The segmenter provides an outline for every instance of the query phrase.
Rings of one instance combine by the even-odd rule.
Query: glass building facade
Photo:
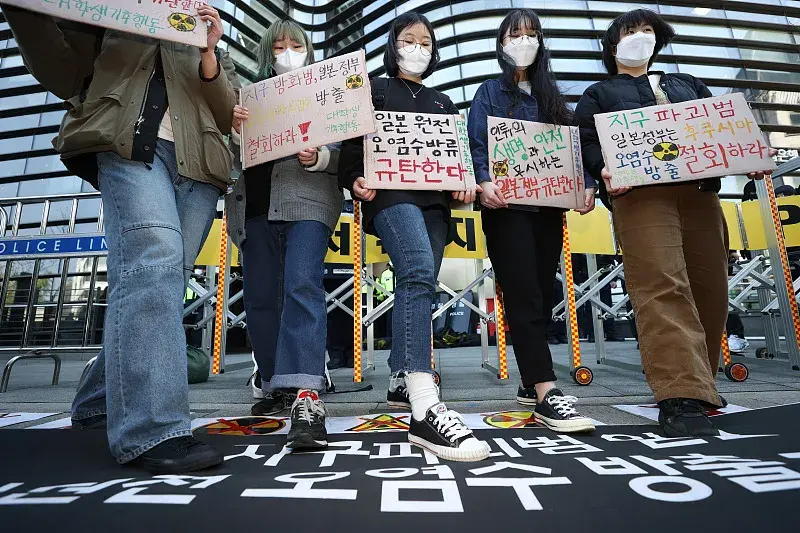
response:
[[[779,160],[795,157],[800,146],[800,0],[683,0],[636,2],[565,0],[556,1],[534,0],[447,1],[437,0],[293,0],[284,2],[267,0],[210,0],[222,12],[225,34],[220,44],[230,52],[244,84],[254,80],[256,68],[255,50],[261,34],[274,20],[289,17],[299,22],[311,35],[318,59],[365,48],[370,75],[383,75],[382,55],[388,26],[396,16],[413,9],[426,15],[433,23],[442,50],[440,68],[425,82],[446,93],[465,112],[479,84],[499,74],[493,45],[499,23],[510,8],[525,7],[534,8],[540,16],[560,86],[573,106],[587,86],[605,78],[599,41],[612,18],[638,6],[658,11],[677,29],[678,38],[662,52],[654,68],[668,72],[686,72],[704,80],[715,96],[735,91],[744,93],[771,145],[780,150]],[[92,194],[71,199],[69,195],[94,192],[90,186],[65,170],[51,144],[64,112],[60,100],[43,89],[24,67],[11,31],[2,19],[0,27],[0,238],[38,233],[95,232],[100,230],[100,199]],[[106,288],[104,258],[75,258],[0,262],[0,347],[47,345],[94,345],[100,342]],[[723,180],[723,193],[741,193],[744,177]],[[11,199],[20,197],[42,197],[23,205]],[[790,176],[785,182],[800,186],[800,178]]]

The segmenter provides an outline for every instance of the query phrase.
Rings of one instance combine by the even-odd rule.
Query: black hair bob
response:
[[[407,28],[421,23],[425,26],[431,36],[432,51],[431,60],[426,70],[422,73],[421,78],[425,79],[433,73],[440,59],[438,45],[434,31],[430,22],[424,15],[411,11],[401,15],[394,20],[389,28],[387,44],[384,53],[384,66],[389,77],[397,77],[399,72],[398,60],[397,43],[399,35]]]
[[[536,98],[543,121],[559,125],[568,125],[572,123],[572,113],[558,87],[550,65],[550,54],[545,45],[540,20],[534,11],[530,9],[518,9],[511,12],[505,17],[500,26],[496,44],[496,52],[498,61],[503,73],[502,77],[509,86],[516,89],[512,94],[512,101],[515,105],[519,100],[519,91],[515,77],[517,68],[514,60],[503,51],[503,42],[506,35],[518,29],[527,27],[536,31],[539,42],[539,49],[535,60],[527,69],[527,76],[532,88],[532,95]]]
[[[672,26],[663,19],[660,14],[648,9],[635,9],[619,16],[611,22],[602,40],[603,52],[603,63],[608,73],[613,76],[618,74],[617,64],[615,59],[616,47],[620,41],[620,36],[623,31],[642,25],[649,25],[653,28],[656,39],[656,43],[653,54],[649,62],[648,67],[652,65],[659,52],[672,41],[676,34]]]

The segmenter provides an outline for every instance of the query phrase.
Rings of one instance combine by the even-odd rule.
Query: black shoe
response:
[[[387,393],[387,403],[389,407],[409,409],[411,406],[405,382],[405,374],[401,372],[394,376],[390,377],[390,384]]]
[[[71,428],[77,430],[97,430],[101,429],[103,430],[107,429],[107,415],[101,414],[79,420],[71,419]]]
[[[183,436],[170,439],[161,443],[133,460],[130,464],[140,467],[154,474],[176,474],[202,470],[220,465],[223,461],[223,456],[217,449],[190,436]]]
[[[265,393],[265,397],[251,407],[251,414],[254,416],[269,416],[278,414],[287,409],[290,404],[285,394],[278,392]]]
[[[516,399],[518,403],[524,406],[535,406],[537,402],[537,395],[535,387],[524,388],[520,385],[518,386],[518,390]]]
[[[659,410],[659,423],[666,437],[687,437],[718,436],[719,432],[713,425],[706,414],[700,401],[692,399],[679,398],[658,401]]]
[[[557,337],[556,338],[559,344],[568,344],[569,342],[567,336],[563,334],[559,334],[555,336]]]
[[[297,398],[292,406],[291,415],[291,427],[288,435],[287,446],[293,450],[323,449],[327,447],[327,430],[325,425],[327,413],[324,403],[320,400],[317,391],[303,390],[298,393]]]
[[[408,437],[409,442],[425,449],[431,453],[446,460],[467,462],[484,460],[489,457],[490,449],[488,444],[475,438],[472,432],[458,413],[448,409],[443,403],[439,403],[428,410],[424,420],[418,422],[412,415]]]
[[[702,403],[703,408],[706,413],[727,407],[728,403],[726,399],[721,395],[718,395],[721,406],[719,407],[715,405],[708,403],[704,401]]]
[[[343,350],[339,349],[329,349],[330,360],[327,364],[328,370],[332,370],[346,367],[346,360],[345,355]]]
[[[560,343],[559,339],[555,336],[548,336],[547,339],[547,343],[551,345],[556,345],[560,344]]]
[[[542,401],[537,404],[534,410],[534,414],[539,421],[548,428],[558,432],[568,433],[593,431],[595,426],[592,420],[579,414],[573,405],[577,402],[577,398],[573,396],[565,396],[561,390],[557,388],[552,388],[545,396]]]

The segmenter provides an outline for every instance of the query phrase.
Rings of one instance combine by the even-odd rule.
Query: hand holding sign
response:
[[[201,51],[206,52],[213,51],[221,38],[223,34],[222,22],[218,11],[210,5],[203,5],[198,7],[197,12],[200,18],[207,27],[207,43],[206,47],[201,47]]]
[[[494,182],[488,181],[478,185],[481,193],[480,199],[483,206],[492,209],[505,208],[509,206],[502,195],[500,189]]]
[[[587,214],[593,210],[595,206],[595,196],[596,188],[589,188],[585,190],[585,197],[583,206],[575,209],[575,211],[583,215]]]
[[[235,105],[233,111],[233,116],[232,127],[237,133],[241,134],[243,123],[247,120],[249,116],[249,112],[248,108],[240,105]]]
[[[770,169],[762,171],[748,173],[748,177],[751,179],[758,180],[762,180],[767,175],[771,175],[773,171]],[[770,158],[774,158],[778,154],[777,150],[770,148],[769,154]]]
[[[373,200],[376,196],[377,192],[373,189],[367,188],[367,180],[363,177],[358,177],[354,182],[353,187],[353,191],[356,197],[361,200],[369,202]]]
[[[314,148],[306,148],[297,153],[298,159],[301,165],[309,167],[315,165],[318,159],[318,149]]]
[[[615,188],[612,184],[612,176],[605,166],[600,173],[605,184],[606,190],[611,197],[619,196],[630,191],[631,187],[621,187]]]

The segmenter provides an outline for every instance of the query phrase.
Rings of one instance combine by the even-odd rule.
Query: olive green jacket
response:
[[[179,174],[193,180],[211,183],[224,190],[231,181],[232,156],[222,137],[231,131],[233,106],[237,103],[237,90],[240,86],[231,60],[226,52],[218,50],[220,74],[210,82],[200,78],[200,50],[195,47],[120,32],[60,21],[52,17],[4,5],[3,12],[13,32],[27,68],[46,89],[64,100],[67,110],[54,145],[68,169],[96,185],[96,166],[93,158],[78,158],[84,154],[111,151],[131,160],[136,120],[140,117],[157,56],[160,51],[169,101]]]

